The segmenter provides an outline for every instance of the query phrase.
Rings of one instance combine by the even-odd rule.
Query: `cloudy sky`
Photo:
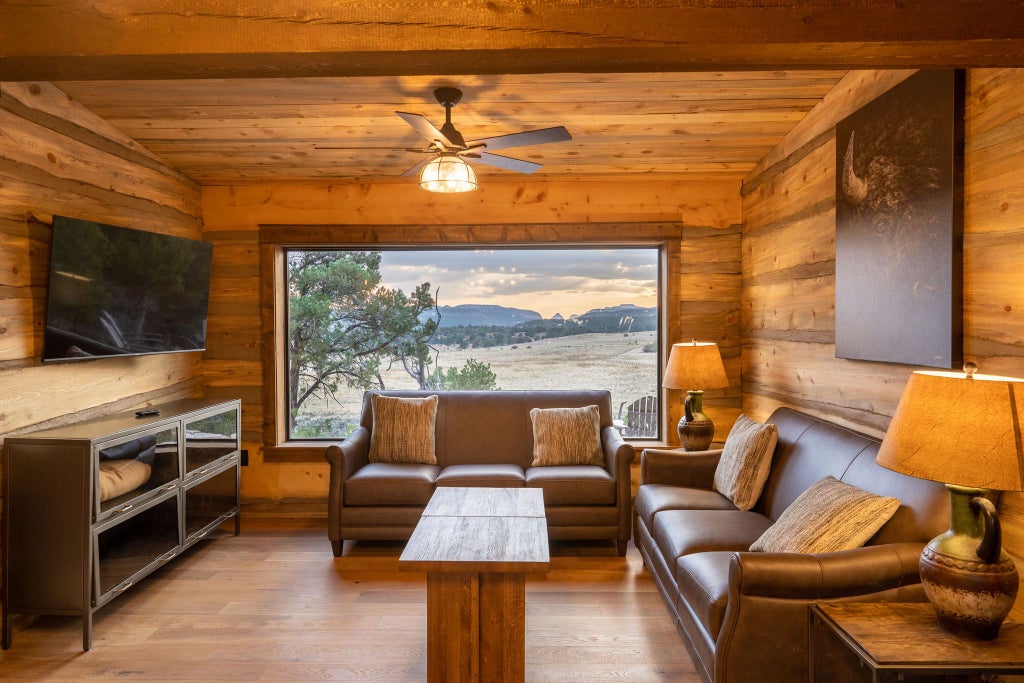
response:
[[[547,319],[559,312],[566,318],[596,308],[625,304],[651,307],[657,305],[657,249],[529,249],[414,251],[383,251],[381,270],[384,286],[408,292],[423,282],[429,282],[443,307],[468,303],[493,304],[536,311]]]

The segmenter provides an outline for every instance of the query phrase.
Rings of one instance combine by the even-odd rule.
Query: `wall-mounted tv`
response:
[[[43,362],[105,357],[205,350],[212,245],[205,242],[54,215],[44,337]]]

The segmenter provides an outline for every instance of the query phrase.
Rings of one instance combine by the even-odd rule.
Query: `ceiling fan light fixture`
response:
[[[421,170],[419,182],[420,187],[428,191],[442,193],[455,193],[471,191],[477,189],[477,181],[475,172],[468,163],[456,154],[441,154],[428,162]]]

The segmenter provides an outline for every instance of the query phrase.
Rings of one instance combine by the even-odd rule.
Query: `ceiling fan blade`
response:
[[[400,175],[400,177],[418,175],[420,172],[423,166],[427,164],[432,158],[428,158],[421,161],[415,165],[408,169]]]
[[[400,151],[420,153],[431,153],[431,150],[425,149],[397,147],[391,146],[354,146],[332,145],[314,145],[314,150],[347,150],[388,151]]]
[[[487,150],[494,150],[539,144],[567,141],[572,140],[571,136],[564,126],[515,133],[472,141],[468,146],[473,147],[480,144],[485,145]]]
[[[543,165],[532,162],[515,159],[485,152],[479,152],[479,163],[497,167],[512,171],[523,173],[531,173],[542,167]]]
[[[447,148],[456,147],[446,135],[444,134],[432,124],[423,115],[395,111],[394,112],[424,137],[432,142],[439,141]]]

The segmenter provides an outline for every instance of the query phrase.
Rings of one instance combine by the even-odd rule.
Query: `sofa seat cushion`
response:
[[[679,558],[676,563],[676,570],[678,594],[677,601],[677,610],[689,609],[700,622],[712,638],[717,640],[723,622],[729,595],[729,566],[733,551],[716,551],[690,554]]]
[[[771,524],[771,520],[759,513],[735,510],[665,510],[654,515],[653,537],[668,566],[674,570],[677,558],[694,553],[714,551],[745,551]]]
[[[651,530],[655,514],[664,510],[681,509],[736,510],[732,502],[721,493],[708,489],[689,488],[663,484],[646,484],[638,488],[634,506],[637,514],[648,528]]]
[[[345,505],[364,506],[395,505],[414,506],[425,506],[433,494],[435,481],[441,471],[437,465],[382,463],[371,463],[361,468],[345,481],[344,486]]]
[[[582,465],[572,466],[548,466],[528,468],[525,473],[526,486],[543,489],[545,506],[574,505],[613,505],[616,500],[615,479],[602,467]]]
[[[469,464],[448,466],[442,469],[436,480],[436,486],[481,487],[516,488],[524,487],[525,479],[525,474],[522,468],[516,464]]]

